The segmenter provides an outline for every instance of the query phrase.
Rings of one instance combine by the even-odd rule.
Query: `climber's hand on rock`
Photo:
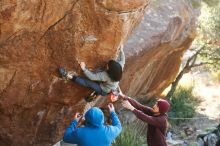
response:
[[[82,70],[85,70],[86,68],[85,62],[81,62],[80,65]]]
[[[114,112],[115,110],[114,105],[111,103],[109,103],[108,106],[110,112]]]
[[[75,120],[77,120],[77,123],[81,118],[82,117],[80,113],[77,112],[74,117]]]
[[[123,47],[123,43],[120,47],[121,52],[122,51],[124,46]]]

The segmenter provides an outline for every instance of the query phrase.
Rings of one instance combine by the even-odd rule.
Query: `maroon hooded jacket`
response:
[[[125,98],[131,103],[131,105],[135,107],[135,108],[133,111],[137,118],[147,123],[148,123],[147,138],[147,140],[148,146],[167,146],[166,141],[166,136],[165,138],[167,127],[167,115],[165,114],[161,114],[157,116],[154,116],[152,112],[152,108],[145,106],[142,105],[133,99],[129,98]]]

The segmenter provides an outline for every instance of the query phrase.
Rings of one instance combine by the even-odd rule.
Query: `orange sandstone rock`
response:
[[[170,84],[177,74],[183,52],[186,50],[193,40],[195,31],[194,27],[195,19],[192,8],[183,1],[161,1],[156,5],[151,5],[147,7],[149,1],[141,0],[124,0],[120,1],[112,0],[48,0],[35,1],[1,0],[0,5],[0,78],[0,145],[5,146],[51,145],[61,138],[65,127],[72,120],[74,112],[79,111],[83,111],[88,106],[82,99],[92,91],[79,86],[70,81],[66,81],[62,80],[58,77],[57,68],[61,66],[78,73],[82,74],[77,61],[84,61],[92,69],[99,69],[104,68],[107,61],[115,57],[121,43],[125,43],[126,64],[123,77],[121,84],[122,90],[127,94],[133,96],[147,95],[149,97],[159,93]],[[106,102],[103,98],[97,100],[96,105],[100,105]],[[138,27],[131,33],[135,26]]]

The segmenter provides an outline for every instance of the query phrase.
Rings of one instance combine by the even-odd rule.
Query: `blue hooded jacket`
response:
[[[110,146],[110,145],[115,138],[119,135],[122,129],[121,124],[116,113],[111,111],[110,116],[112,121],[112,125],[107,125],[109,126],[104,125],[104,115],[102,111],[98,108],[94,107],[92,108],[86,112],[85,117],[86,123],[85,127],[83,127],[77,128],[77,122],[78,121],[74,120],[72,122],[65,131],[63,139],[64,142],[75,144],[78,144],[78,146]]]

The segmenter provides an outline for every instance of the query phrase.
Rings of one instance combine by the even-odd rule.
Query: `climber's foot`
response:
[[[78,74],[74,71],[69,71],[67,75],[67,78],[71,79],[73,76],[78,76]]]
[[[94,101],[97,97],[99,95],[96,95],[95,91],[93,92],[88,96],[84,98],[86,102],[90,102]]]
[[[63,68],[59,68],[59,72],[61,76],[61,77],[66,78],[68,74],[68,72]]]

